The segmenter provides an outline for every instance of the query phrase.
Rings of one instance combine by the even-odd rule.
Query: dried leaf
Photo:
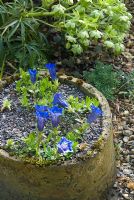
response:
[[[79,145],[79,149],[82,150],[86,149],[86,148],[88,144],[86,143],[82,143]]]
[[[134,182],[130,182],[127,184],[127,188],[134,190]]]

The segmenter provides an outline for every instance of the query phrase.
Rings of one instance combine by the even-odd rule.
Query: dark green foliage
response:
[[[7,66],[7,63],[12,63],[12,65],[25,68],[29,66],[32,68],[33,66],[37,65],[45,60],[46,51],[47,47],[47,41],[45,36],[40,30],[40,24],[38,20],[39,19],[25,17],[24,14],[27,11],[32,8],[32,4],[29,3],[33,1],[15,0],[17,1],[13,1],[10,3],[0,3],[0,56],[0,64],[1,66],[4,61]]]
[[[118,0],[93,1],[91,0],[62,0],[58,1],[52,0],[44,0],[40,1],[36,0],[18,0],[8,1],[0,0],[0,5],[0,66],[4,66],[0,73],[3,74],[5,64],[11,66],[27,68],[28,66],[32,67],[38,65],[38,63],[42,63],[46,57],[46,54],[54,54],[58,47],[53,48],[48,47],[55,37],[56,45],[59,40],[63,41],[63,46],[65,47],[75,54],[81,54],[92,44],[96,44],[97,46],[101,43],[106,49],[111,49],[111,51],[117,54],[122,52],[124,48],[123,42],[125,35],[129,29],[131,16],[127,11],[125,4]],[[48,46],[47,38],[50,41]],[[60,39],[59,35],[63,35]]]
[[[131,100],[134,101],[134,69],[133,71],[129,73],[125,73],[122,71],[119,72],[121,82],[120,86],[118,90],[119,95],[126,97],[127,97]]]
[[[112,100],[114,99],[114,95],[118,86],[119,86],[120,80],[118,79],[118,75],[117,73],[113,71],[112,65],[104,64],[100,62],[97,62],[95,68],[92,72],[85,71],[84,70],[83,75],[87,82],[88,82],[94,85],[98,90],[102,92],[107,99]]]

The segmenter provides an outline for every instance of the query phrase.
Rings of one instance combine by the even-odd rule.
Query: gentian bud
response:
[[[90,124],[95,121],[96,121],[96,120],[100,115],[101,117],[103,113],[102,110],[98,107],[97,107],[92,104],[91,107],[91,112],[88,116],[87,122]]]
[[[56,64],[52,63],[48,63],[45,65],[46,67],[49,71],[50,76],[52,80],[53,80],[57,79],[56,72]]]
[[[58,126],[60,122],[60,116],[62,115],[63,109],[56,106],[53,107],[49,109],[51,120],[53,127],[58,127]]]
[[[43,106],[37,105],[35,107],[36,111],[37,123],[37,127],[39,131],[43,131],[44,127],[46,123],[49,118],[49,114],[47,110],[47,106]]]
[[[67,108],[68,107],[68,103],[64,100],[61,93],[56,93],[54,96],[53,103],[54,105],[58,105],[62,107]]]
[[[37,70],[35,69],[30,69],[27,71],[29,71],[31,82],[34,84],[36,81]]]

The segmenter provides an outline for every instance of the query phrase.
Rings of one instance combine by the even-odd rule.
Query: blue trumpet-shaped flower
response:
[[[64,108],[59,108],[58,106],[54,106],[51,108],[49,108],[49,111],[53,113],[58,113],[62,115],[63,109]]]
[[[48,63],[45,65],[46,67],[49,71],[50,76],[52,80],[55,80],[57,78],[56,73],[56,64],[52,63]]]
[[[27,71],[29,71],[31,82],[34,84],[36,81],[37,70],[35,69],[30,69]]]
[[[40,132],[43,131],[44,127],[46,123],[49,118],[49,116],[48,112],[40,112],[36,111],[37,123],[37,127]]]
[[[48,111],[48,107],[43,105],[36,105],[35,108],[37,112],[43,112]]]
[[[91,107],[91,112],[88,116],[87,122],[91,124],[92,122],[96,121],[97,118],[103,114],[102,110],[98,107],[97,107],[92,104]]]
[[[56,106],[53,107],[49,109],[52,125],[54,127],[58,127],[58,126],[60,122],[60,116],[62,115],[63,109]]]
[[[73,146],[72,148],[73,144],[72,141],[71,141],[67,139],[65,138],[67,137],[62,137],[58,144],[57,143],[58,152],[62,154],[67,154],[69,152],[73,152]]]
[[[61,93],[56,93],[54,96],[53,103],[54,105],[58,105],[62,107],[67,108],[68,107],[68,103],[64,100]]]
[[[49,118],[48,107],[46,106],[40,105],[36,105],[35,107],[36,111],[37,123],[37,127],[39,131],[43,131],[45,124]]]

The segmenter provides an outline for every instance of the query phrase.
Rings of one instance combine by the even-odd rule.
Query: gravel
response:
[[[114,140],[116,149],[117,161],[117,174],[116,181],[113,187],[110,191],[106,198],[106,200],[124,200],[126,199],[130,200],[134,200],[134,106],[133,102],[132,102],[127,99],[123,100],[121,100],[115,103],[115,105],[118,104],[118,109],[119,107],[118,111],[116,108],[117,106],[112,106],[113,118],[114,130],[115,136]]]

